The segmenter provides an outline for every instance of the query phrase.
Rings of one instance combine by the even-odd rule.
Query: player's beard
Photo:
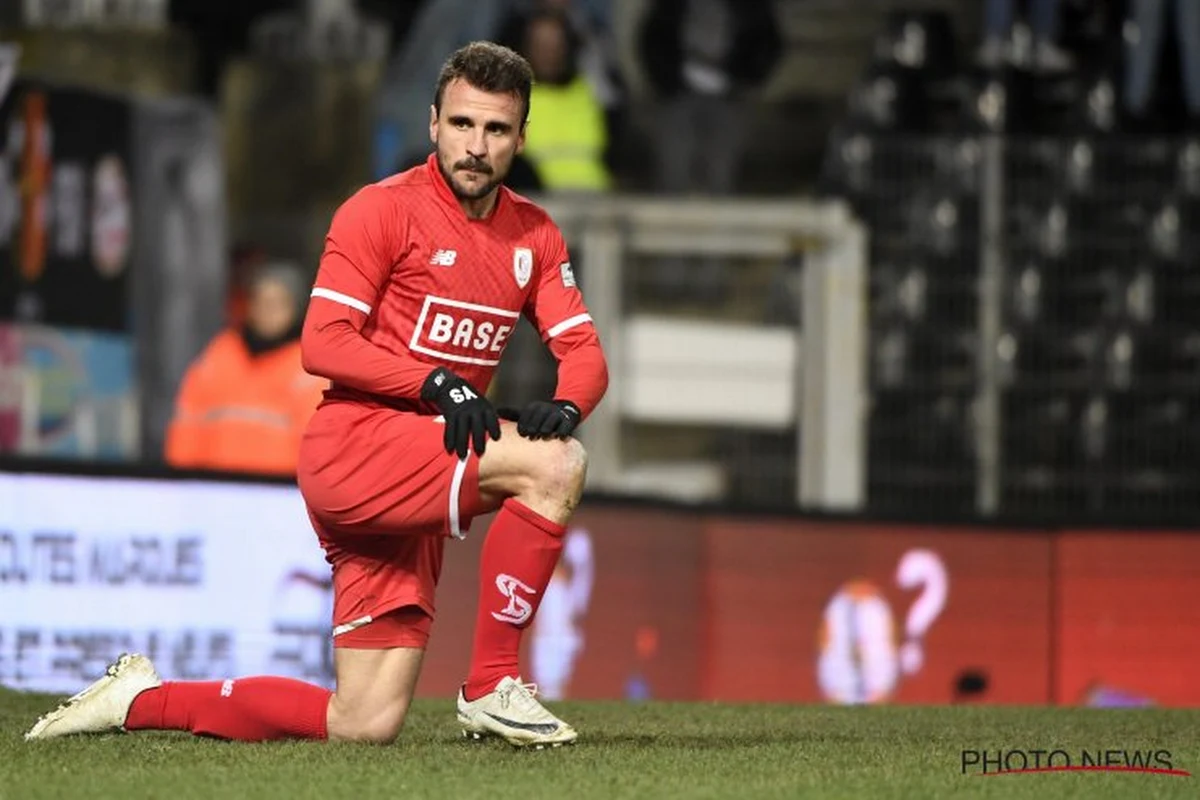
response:
[[[439,168],[448,185],[456,197],[461,200],[479,200],[491,193],[504,179],[504,173],[497,174],[491,165],[479,160],[471,158],[462,159],[454,164],[452,169],[447,168],[445,160],[439,156],[438,161]],[[487,181],[479,185],[471,187],[466,186],[459,182],[455,174],[461,170],[471,170],[490,177]]]

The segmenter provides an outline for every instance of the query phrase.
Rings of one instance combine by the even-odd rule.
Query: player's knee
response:
[[[384,745],[393,743],[397,738],[403,726],[407,710],[405,704],[397,703],[378,708],[357,708],[338,715],[336,721],[331,719],[330,737],[359,743]]]
[[[388,717],[377,717],[371,721],[363,728],[361,741],[374,744],[387,745],[395,742],[403,726],[404,714],[401,712]]]
[[[404,718],[403,711],[392,714],[376,714],[367,719],[361,721],[355,732],[354,740],[363,743],[385,745],[395,743],[403,726]]]
[[[536,473],[534,477],[542,492],[554,496],[565,498],[576,498],[581,494],[586,477],[587,465],[587,454],[582,444],[573,437],[563,440],[555,440],[546,442],[545,454],[540,454],[536,462]]]

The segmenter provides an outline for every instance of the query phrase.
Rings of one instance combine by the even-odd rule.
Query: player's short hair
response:
[[[434,99],[434,107],[439,116],[446,86],[453,81],[461,78],[474,88],[491,93],[511,93],[518,96],[523,106],[521,121],[522,127],[528,116],[533,78],[532,68],[526,59],[510,48],[489,41],[477,41],[468,44],[455,51],[444,63],[439,74]]]

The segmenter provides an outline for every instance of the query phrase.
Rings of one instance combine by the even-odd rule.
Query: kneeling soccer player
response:
[[[434,597],[447,536],[464,537],[473,517],[498,509],[482,548],[480,596],[470,669],[457,701],[457,719],[466,736],[498,736],[516,745],[546,746],[574,742],[576,731],[544,708],[518,674],[519,638],[532,621],[561,551],[565,525],[580,499],[586,471],[585,452],[570,434],[600,400],[607,386],[607,362],[575,280],[561,233],[543,210],[501,184],[523,142],[533,74],[522,57],[492,43],[473,43],[452,54],[441,71],[431,111],[430,134],[436,150],[424,164],[359,190],[333,216],[306,317],[302,342],[305,369],[332,382],[301,444],[298,481],[315,530],[333,571],[336,691],[277,676],[206,682],[163,682],[145,656],[123,654],[99,680],[39,720],[26,735],[29,740],[108,730],[167,729],[245,741],[297,738],[390,742],[398,735],[409,707],[434,615]],[[512,331],[522,313],[534,324],[559,364],[554,400],[536,401],[502,419],[484,394]]]

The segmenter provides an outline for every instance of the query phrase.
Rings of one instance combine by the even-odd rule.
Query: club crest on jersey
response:
[[[514,248],[513,263],[514,275],[517,283],[520,288],[524,288],[528,283],[532,275],[533,261],[533,257],[532,250],[528,248]]]

